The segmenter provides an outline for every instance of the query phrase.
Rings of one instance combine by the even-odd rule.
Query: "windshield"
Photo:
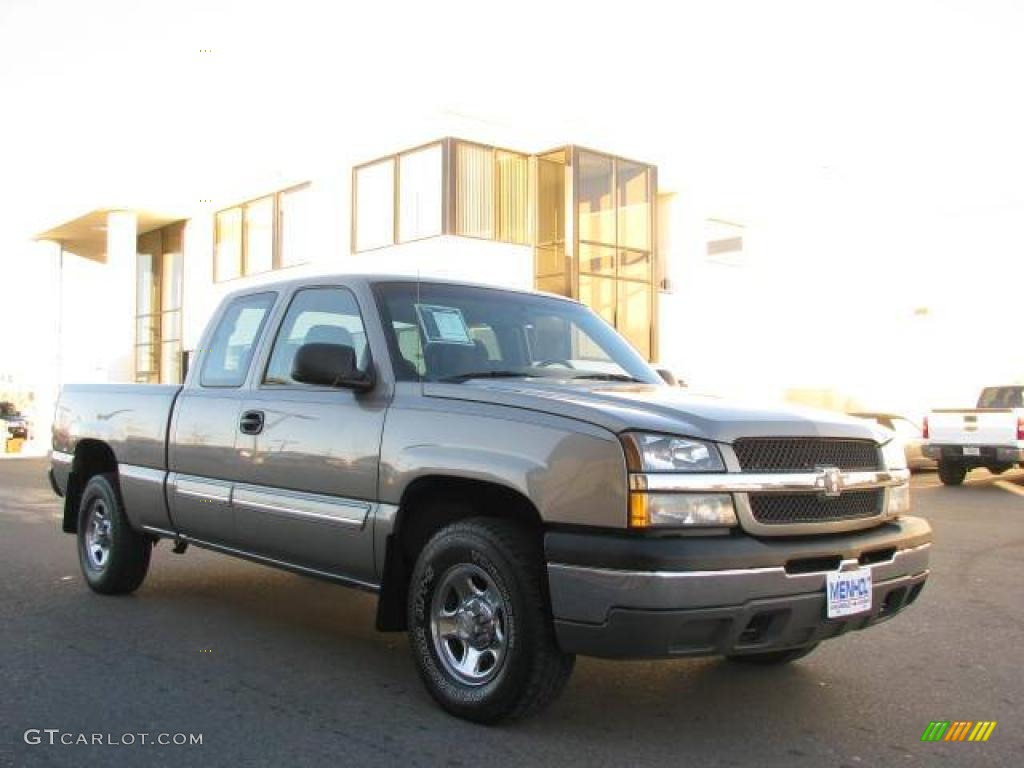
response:
[[[373,287],[385,328],[396,376],[400,380],[460,381],[478,377],[543,377],[565,379],[606,379],[662,384],[662,380],[628,343],[595,314],[581,304],[556,298],[487,288],[427,283],[379,283]]]

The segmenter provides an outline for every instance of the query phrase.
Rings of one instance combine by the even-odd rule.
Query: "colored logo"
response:
[[[956,741],[971,741],[982,742],[988,740],[995,728],[997,721],[931,721],[924,731],[921,737],[921,742]]]

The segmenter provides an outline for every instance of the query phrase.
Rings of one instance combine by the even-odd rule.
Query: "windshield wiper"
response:
[[[460,383],[471,379],[482,378],[521,378],[528,377],[531,375],[522,371],[504,370],[489,370],[485,371],[468,372],[440,378],[436,381],[447,383]]]
[[[640,379],[626,374],[595,372],[590,372],[572,376],[572,380],[589,380],[612,381],[617,381],[635,383],[645,383]]]

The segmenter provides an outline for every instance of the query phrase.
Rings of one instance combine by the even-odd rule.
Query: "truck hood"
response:
[[[693,393],[674,387],[646,384],[529,379],[488,380],[478,379],[456,384],[424,383],[424,396],[489,404],[541,412],[591,423],[617,433],[629,430],[653,431],[729,443],[743,437],[821,437],[871,439],[881,443],[888,439],[883,432],[864,421],[828,411],[792,406],[764,406]]]

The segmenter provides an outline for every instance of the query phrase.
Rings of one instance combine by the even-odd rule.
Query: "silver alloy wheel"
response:
[[[461,683],[473,686],[483,685],[495,678],[504,663],[507,649],[506,607],[505,602],[490,576],[477,565],[462,563],[450,568],[442,577],[433,597],[430,614],[431,632],[435,650],[447,672]]]
[[[86,521],[85,544],[86,553],[89,565],[95,570],[103,570],[109,561],[112,542],[112,524],[110,512],[105,503],[102,499],[96,499],[89,510]]]

